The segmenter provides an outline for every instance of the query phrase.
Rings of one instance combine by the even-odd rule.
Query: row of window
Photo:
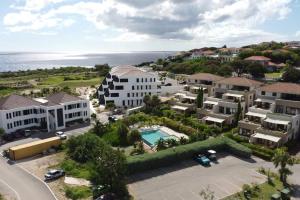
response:
[[[8,123],[7,125],[7,129],[12,129],[14,127],[18,127],[24,125],[32,124],[34,123],[38,123],[38,119],[36,118],[32,118],[28,119],[15,121],[12,123]],[[45,121],[45,118],[42,118],[41,121]]]
[[[266,92],[265,91],[261,91],[261,95],[266,95]],[[277,96],[277,94],[278,93],[274,92],[273,91],[272,96],[276,97],[274,96]]]
[[[126,100],[128,101],[124,100],[123,100],[122,104],[124,105],[122,106],[132,106],[136,105],[136,106],[144,104],[143,103],[143,99],[139,99],[135,100]]]
[[[136,82],[140,82],[141,79],[141,82],[145,82],[143,81],[148,82],[148,78],[136,78]],[[155,82],[156,80],[156,78],[149,78],[149,82]]]
[[[134,93],[131,93],[131,96],[130,93],[127,93],[127,97],[139,97],[139,93],[138,92]],[[140,95],[142,97],[145,95],[147,95],[147,92],[141,92]],[[148,92],[149,95],[151,95],[151,92]]]
[[[27,109],[25,110],[12,112],[10,113],[6,113],[6,119],[12,119],[12,117],[24,116],[32,114],[36,114],[45,113],[45,110],[43,109]]]
[[[136,88],[133,84],[132,89],[132,90],[136,90],[134,89],[139,90],[143,90],[143,85],[137,85]],[[148,90],[149,89],[150,91],[152,87],[150,86],[152,85],[145,85],[145,89]]]
[[[80,117],[81,116],[81,112],[75,112],[73,113],[65,114],[65,118],[68,119],[75,118],[76,117]],[[86,112],[86,111],[85,110],[85,112]]]

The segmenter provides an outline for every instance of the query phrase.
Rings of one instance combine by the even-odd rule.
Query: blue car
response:
[[[201,165],[206,166],[210,166],[210,161],[206,156],[202,155],[198,155],[196,159],[196,161],[200,163]]]

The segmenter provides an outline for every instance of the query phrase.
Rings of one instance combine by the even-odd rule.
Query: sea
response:
[[[145,62],[155,61],[160,58],[164,58],[171,55],[173,55],[177,52],[169,51],[148,51],[146,52],[139,52],[105,53],[72,53],[50,52],[0,52],[0,72],[26,70],[64,67],[71,66],[93,67],[97,64],[104,64],[106,63],[113,67],[113,66],[126,65],[135,65],[140,63]]]

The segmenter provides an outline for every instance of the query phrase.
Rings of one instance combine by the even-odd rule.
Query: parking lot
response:
[[[242,188],[243,184],[257,183],[261,183],[265,181],[266,177],[256,172],[257,169],[265,164],[265,162],[259,159],[251,160],[244,160],[228,155],[221,155],[217,163],[212,163],[211,167],[204,167],[192,160],[180,163],[175,166],[160,169],[132,176],[130,179],[129,189],[132,195],[138,200],[151,200],[155,199],[166,200],[197,200],[201,199],[200,192],[208,187],[213,192],[216,199],[221,199],[229,195],[239,192]]]

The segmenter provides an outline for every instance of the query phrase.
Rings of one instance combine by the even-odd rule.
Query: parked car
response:
[[[205,166],[209,166],[210,164],[210,160],[204,155],[200,154],[196,157],[196,161],[200,163],[201,165]]]
[[[58,169],[54,169],[49,171],[45,174],[45,181],[54,180],[59,178],[65,176],[65,174],[64,170]]]
[[[31,130],[24,130],[23,135],[24,137],[28,137],[31,136],[32,132]]]
[[[60,137],[61,140],[63,140],[67,139],[67,135],[63,132],[62,131],[58,131],[57,133],[56,131],[56,136]]]
[[[215,161],[217,160],[216,155],[216,151],[212,150],[208,150],[207,153],[207,157],[210,159],[208,160]]]

